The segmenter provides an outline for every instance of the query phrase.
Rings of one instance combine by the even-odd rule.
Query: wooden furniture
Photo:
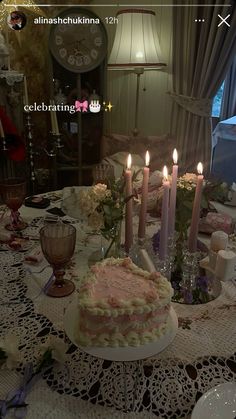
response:
[[[68,25],[53,25],[50,35],[49,42],[52,61],[52,78],[54,82],[53,96],[56,104],[61,102],[73,106],[76,100],[89,102],[87,112],[77,112],[72,114],[68,112],[57,112],[59,130],[62,134],[62,140],[64,147],[57,155],[56,167],[58,186],[62,187],[74,184],[92,184],[92,166],[100,161],[100,145],[103,128],[103,111],[96,113],[90,112],[89,107],[90,102],[95,96],[102,106],[105,93],[105,79],[107,44],[107,34],[104,26],[95,14],[81,7],[73,7],[65,10],[57,16],[64,18],[82,18],[90,19],[88,23]],[[92,23],[94,18],[100,22]]]

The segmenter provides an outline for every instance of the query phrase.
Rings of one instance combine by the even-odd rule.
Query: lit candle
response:
[[[147,150],[145,161],[146,167],[144,167],[143,172],[142,194],[141,200],[141,204],[139,218],[138,238],[143,239],[145,238],[146,217],[147,208],[148,194],[149,171],[150,156],[148,151]]]
[[[27,82],[26,76],[24,76],[24,105],[29,105],[28,93]]]
[[[204,178],[202,174],[203,170],[203,166],[202,163],[198,163],[197,170],[199,174],[197,180],[197,182],[195,194],[193,206],[192,217],[189,236],[188,243],[189,251],[192,253],[196,251],[197,249],[197,241],[198,229],[200,214],[201,199],[202,195],[203,181]]]
[[[178,169],[178,164],[177,166],[178,158],[178,154],[176,149],[174,149],[173,156],[173,164],[174,162],[172,169],[172,179],[170,197],[170,203],[169,214],[168,227],[169,237],[173,237],[175,230],[175,222],[176,202],[177,185]]]
[[[125,250],[128,255],[131,245],[132,247],[133,241],[133,222],[132,218],[133,214],[133,198],[131,198],[127,201],[126,205],[125,222]],[[126,198],[129,198],[132,194],[133,193],[132,186],[132,178],[131,165],[132,161],[131,154],[129,154],[127,160],[127,168],[125,172],[126,195]]]
[[[168,180],[168,171],[166,166],[164,166],[163,171],[163,192],[162,205],[161,222],[160,239],[159,252],[159,256],[161,260],[165,260],[167,255],[168,241],[168,217],[169,201],[170,183]]]
[[[1,119],[0,120],[0,138],[4,138],[4,132]]]

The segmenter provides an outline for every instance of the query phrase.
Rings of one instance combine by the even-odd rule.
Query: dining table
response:
[[[39,209],[22,206],[20,212],[22,217],[29,225],[21,234],[28,238],[26,245],[20,250],[13,250],[6,244],[0,243],[0,343],[8,333],[13,333],[18,337],[21,362],[16,368],[9,370],[4,364],[0,370],[0,400],[6,400],[9,393],[20,385],[26,364],[30,362],[35,364],[39,356],[40,348],[47,343],[49,337],[56,338],[68,346],[64,364],[55,363],[42,374],[27,393],[25,401],[27,405],[26,417],[30,419],[117,418],[155,418],[170,419],[191,418],[191,413],[198,399],[208,390],[219,383],[236,381],[236,282],[233,280],[222,282],[222,290],[219,297],[205,304],[194,305],[171,303],[178,317],[178,329],[174,340],[161,352],[148,358],[134,361],[112,361],[92,356],[70,341],[66,333],[64,319],[67,308],[79,298],[79,289],[81,280],[88,271],[92,255],[101,248],[101,236],[87,229],[86,220],[66,214],[60,217],[62,222],[71,223],[75,226],[77,233],[75,252],[65,276],[73,281],[76,289],[71,295],[61,298],[52,298],[45,294],[44,287],[52,273],[52,269],[44,258],[39,264],[30,265],[25,262],[25,256],[40,246],[39,233],[51,208],[63,208],[63,191],[55,191],[47,194],[51,202],[49,208]],[[151,237],[157,231],[160,220],[149,217],[147,224],[147,236]],[[8,220],[7,212],[1,217],[5,206],[0,207],[1,230]],[[134,232],[138,227],[138,217],[134,216]],[[5,416],[14,418],[14,410],[9,410]]]

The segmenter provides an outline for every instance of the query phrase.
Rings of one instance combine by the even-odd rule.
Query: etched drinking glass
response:
[[[26,195],[26,181],[20,178],[8,178],[0,184],[0,188],[2,197],[4,202],[11,211],[10,220],[12,221],[6,225],[5,228],[11,231],[19,231],[24,229],[27,227],[27,223],[22,220],[20,216],[19,209],[23,203],[24,199]]]
[[[69,295],[74,291],[75,287],[73,282],[64,278],[65,268],[68,263],[71,259],[74,253],[76,240],[76,231],[75,227],[69,224],[59,223],[54,224],[46,224],[40,231],[40,240],[43,253],[46,259],[53,268],[54,280],[47,290],[47,295],[54,297],[63,297]]]

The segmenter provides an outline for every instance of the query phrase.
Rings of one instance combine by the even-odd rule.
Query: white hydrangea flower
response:
[[[92,191],[91,191],[97,201],[101,202],[103,200],[108,196],[107,193],[108,193],[107,186],[108,185],[104,184],[98,183],[92,187]]]
[[[9,333],[9,334],[5,336],[3,340],[0,341],[0,348],[6,353],[7,359],[6,359],[4,364],[3,365],[4,368],[5,364],[8,369],[12,369],[16,368],[17,364],[21,362],[22,360],[21,354],[19,350],[18,349],[19,343],[19,339],[16,335]]]
[[[88,220],[88,224],[92,229],[96,230],[100,230],[104,225],[103,214],[96,211],[95,211],[89,216]]]
[[[79,199],[80,201],[80,208],[83,215],[89,216],[97,207],[99,205],[95,198],[91,193],[91,191],[82,191],[84,190],[80,191]]]
[[[53,336],[49,336],[45,343],[41,345],[40,350],[42,356],[48,348],[52,350],[52,358],[56,361],[61,364],[64,364],[66,360],[66,351],[68,350],[68,346],[63,340]]]

